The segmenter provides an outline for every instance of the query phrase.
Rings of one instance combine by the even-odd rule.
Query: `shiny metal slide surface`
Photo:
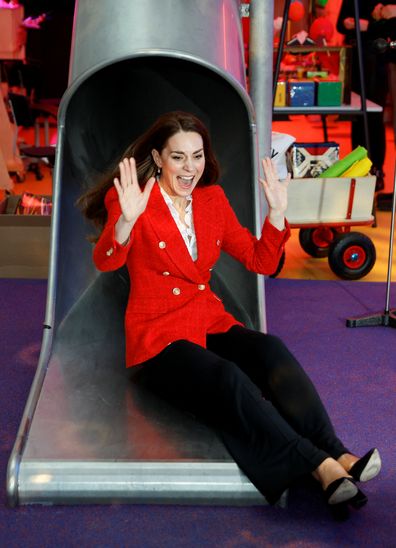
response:
[[[246,90],[238,0],[144,0],[120,0],[110,6],[106,0],[80,0],[76,5],[69,87],[61,103],[58,125],[59,133],[54,178],[54,205],[46,318],[40,361],[9,464],[7,483],[9,504],[113,502],[152,502],[222,504],[265,504],[265,500],[240,471],[216,435],[203,424],[153,396],[138,385],[138,375],[125,370],[123,320],[130,282],[125,270],[99,275],[92,263],[92,247],[86,236],[93,233],[75,206],[76,200],[125,148],[162,113],[173,109],[195,112],[208,126],[222,167],[222,185],[242,223],[254,232],[259,231],[256,138],[253,108]],[[264,326],[263,279],[251,273],[225,255],[213,271],[213,286],[232,313],[248,325],[260,329]]]

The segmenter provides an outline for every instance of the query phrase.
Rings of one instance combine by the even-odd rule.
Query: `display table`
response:
[[[331,114],[354,115],[358,115],[362,113],[361,106],[361,99],[359,95],[352,91],[351,96],[351,103],[338,106],[320,106],[298,107],[292,107],[288,106],[282,107],[274,107],[273,111],[274,113],[274,119],[276,119],[276,115],[283,114],[289,115],[304,114],[302,115],[319,114],[326,115]],[[380,112],[383,110],[381,106],[367,99],[366,104],[367,113]]]
[[[20,195],[11,195],[0,202],[0,278],[46,278],[48,274],[51,215],[27,215],[17,214],[15,210],[19,200]]]
[[[362,109],[361,100],[360,96],[353,91],[351,94],[351,103],[338,106],[321,106],[299,107],[292,107],[288,106],[282,107],[273,107],[273,120],[279,120],[288,115],[320,115],[322,119],[323,129],[323,138],[324,142],[329,141],[328,137],[326,120],[326,116],[332,114],[341,115],[346,118],[351,119],[357,116],[363,116],[364,112]],[[367,115],[382,112],[383,108],[379,105],[369,100],[366,100],[366,107]]]

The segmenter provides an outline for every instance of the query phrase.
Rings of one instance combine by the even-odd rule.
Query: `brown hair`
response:
[[[154,149],[161,153],[167,142],[172,136],[181,131],[198,133],[202,136],[205,159],[205,169],[197,185],[204,186],[216,183],[219,176],[219,166],[213,151],[208,130],[202,122],[192,114],[180,111],[175,111],[161,115],[151,127],[131,144],[124,152],[114,168],[100,180],[98,184],[81,196],[77,202],[84,215],[102,230],[107,218],[107,214],[104,204],[104,199],[107,192],[113,185],[114,178],[119,176],[119,163],[125,158],[135,157],[139,185],[143,188],[150,177],[155,176],[157,167],[152,156],[152,150]]]

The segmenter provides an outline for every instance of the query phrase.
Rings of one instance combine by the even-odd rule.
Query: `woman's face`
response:
[[[165,191],[171,196],[185,197],[191,194],[201,177],[205,167],[205,160],[202,136],[195,132],[188,132],[180,131],[169,138],[164,148],[159,155],[158,151],[153,151],[153,156],[156,163],[161,169],[161,174],[159,180],[160,184]]]

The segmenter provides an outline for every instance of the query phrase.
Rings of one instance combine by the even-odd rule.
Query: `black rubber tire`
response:
[[[300,229],[299,234],[299,241],[303,250],[311,256],[315,258],[320,258],[327,257],[329,252],[329,248],[337,233],[335,229],[324,226],[323,227],[319,227],[304,229]],[[317,243],[322,239],[323,245]],[[322,233],[324,237],[320,237]]]
[[[270,278],[274,278],[278,276],[282,269],[284,265],[286,256],[285,251],[282,254],[282,255],[278,264],[277,268],[274,273],[269,276]]]
[[[338,276],[343,279],[354,280],[362,278],[369,273],[375,264],[376,256],[375,246],[370,238],[363,234],[358,232],[351,232],[338,235],[330,246],[328,260],[331,270]]]

